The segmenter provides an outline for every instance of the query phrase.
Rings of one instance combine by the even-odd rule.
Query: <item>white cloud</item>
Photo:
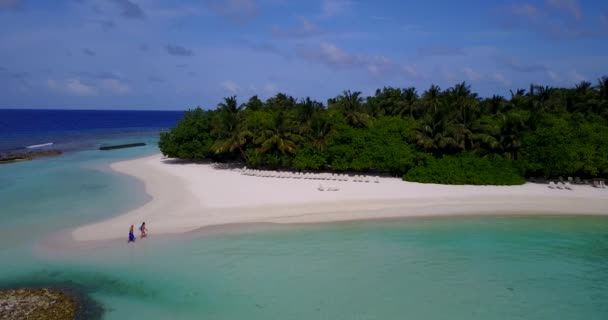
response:
[[[350,53],[336,46],[335,44],[324,42],[317,48],[304,48],[299,50],[299,55],[306,59],[319,62],[338,69],[363,69],[373,76],[398,75],[416,79],[420,79],[424,78],[412,65],[402,65],[383,55],[367,55]]]
[[[356,61],[356,57],[339,48],[335,44],[325,42],[320,44],[319,48],[309,48],[300,51],[301,55],[308,59],[320,61],[332,66],[337,67],[344,67],[353,65]]]
[[[227,80],[225,81],[224,81],[220,84],[222,88],[223,88],[232,94],[237,94],[240,88],[238,85],[238,84],[231,80]]]
[[[64,94],[74,96],[93,96],[105,93],[111,95],[123,95],[130,92],[129,86],[117,79],[109,79],[109,78],[98,80],[100,81],[88,80],[84,81],[79,78],[67,78],[69,79],[57,80],[51,79],[46,82],[47,87],[53,91]]]
[[[282,28],[275,25],[272,29],[273,35],[280,37],[294,37],[292,38],[312,36],[322,34],[325,32],[314,24],[311,21],[304,17],[299,18],[301,25],[300,27],[292,28]]]
[[[577,19],[582,19],[582,10],[578,0],[546,0],[547,6],[560,10],[564,11],[571,15]]]
[[[263,84],[261,87],[259,87],[255,85],[250,85],[248,89],[249,89],[249,93],[252,95],[257,95],[261,98],[271,97],[275,95],[281,91],[277,84],[272,82],[271,82]]]
[[[574,70],[571,73],[572,78],[577,82],[586,81],[589,79],[585,76],[579,73],[578,71]]]
[[[255,0],[206,0],[207,4],[210,10],[219,15],[230,19],[236,22],[244,22],[254,17],[257,13],[257,5]]]
[[[348,0],[323,0],[321,6],[322,17],[328,18],[349,13],[351,9],[352,5],[352,1]]]
[[[110,92],[110,93],[122,95],[130,92],[129,86],[116,79],[104,79],[103,81],[102,79],[100,84],[104,91]]]
[[[419,79],[423,79],[425,78],[424,75],[419,72],[414,66],[410,65],[404,65],[402,69],[404,73],[408,78]]]
[[[98,90],[94,87],[83,83],[80,79],[72,78],[61,81],[51,80],[47,80],[47,87],[54,91],[70,95],[77,96],[87,96],[98,95]]]
[[[266,95],[271,96],[279,92],[277,85],[273,83],[266,83],[262,88],[262,90]]]
[[[556,72],[552,71],[548,71],[547,74],[551,80],[555,82],[559,82],[561,79],[559,75]]]
[[[536,6],[528,4],[513,4],[508,10],[513,14],[517,16],[521,16],[533,20],[537,19],[540,15],[540,11],[539,10]]]
[[[505,86],[511,86],[512,84],[512,82],[508,79],[501,73],[495,73],[492,75],[492,79],[496,82]]]
[[[463,67],[463,72],[468,81],[477,81],[481,79],[482,77],[479,73],[475,71],[471,68],[469,67],[465,67],[464,69]]]

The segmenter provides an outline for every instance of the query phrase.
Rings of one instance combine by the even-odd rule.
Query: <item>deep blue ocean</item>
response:
[[[154,135],[175,125],[183,115],[184,111],[129,111],[107,110],[30,110],[0,109],[0,151],[15,151],[24,149],[28,146],[51,143],[47,148],[69,151],[93,149],[106,142],[123,138],[130,141],[140,136],[149,134]]]

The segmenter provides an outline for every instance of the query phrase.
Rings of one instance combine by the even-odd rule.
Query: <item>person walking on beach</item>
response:
[[[147,236],[147,233],[146,224],[147,223],[143,222],[139,229],[141,233],[141,238],[143,238]]]
[[[129,236],[128,243],[133,242],[135,242],[135,238],[136,239],[134,235],[134,226],[132,225],[131,224],[129,232]]]

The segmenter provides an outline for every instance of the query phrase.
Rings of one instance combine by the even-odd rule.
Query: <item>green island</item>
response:
[[[360,92],[347,91],[327,101],[327,105],[309,98],[299,99],[280,93],[262,102],[256,95],[241,105],[235,96],[227,97],[214,110],[204,110],[199,107],[189,111],[175,127],[161,134],[159,144],[161,152],[170,158],[201,159],[222,162],[240,162],[250,167],[278,168],[292,170],[385,173],[415,182],[448,184],[511,185],[523,184],[527,178],[551,178],[571,176],[587,178],[603,178],[608,176],[608,77],[601,77],[596,85],[584,81],[571,88],[555,88],[536,85],[512,91],[509,98],[497,95],[482,98],[463,82],[444,90],[434,85],[420,94],[415,88],[401,88],[386,87],[376,90],[375,95],[364,98]]]

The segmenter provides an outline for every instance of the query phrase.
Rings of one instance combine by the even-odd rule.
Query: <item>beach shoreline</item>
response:
[[[131,176],[143,182],[145,191],[152,199],[140,207],[106,220],[76,228],[71,233],[72,239],[78,241],[97,241],[125,238],[130,224],[137,226],[145,221],[151,234],[175,234],[195,231],[214,226],[260,224],[302,224],[415,217],[536,215],[608,215],[608,190],[595,189],[588,186],[576,186],[574,190],[552,190],[541,184],[527,184],[520,186],[456,186],[410,183],[397,178],[379,178],[379,182],[325,181],[244,176],[239,170],[217,168],[211,164],[191,163],[163,158],[161,154],[112,163],[111,170]],[[317,191],[318,184],[339,187],[340,191]]]

